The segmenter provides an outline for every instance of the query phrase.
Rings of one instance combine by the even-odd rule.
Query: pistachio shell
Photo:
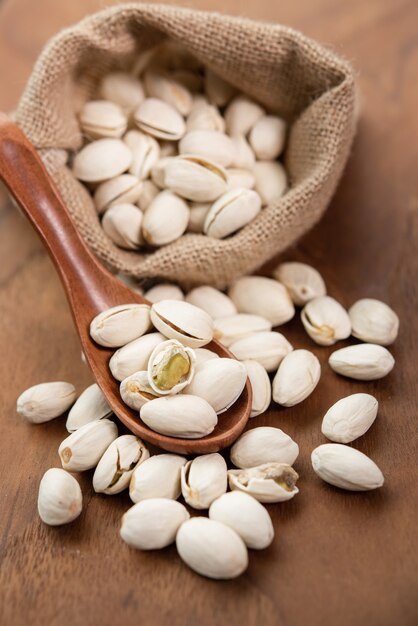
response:
[[[146,371],[138,371],[125,378],[120,385],[120,395],[125,404],[134,410],[139,411],[145,403],[146,403],[160,396],[149,386],[148,372]]]
[[[250,416],[252,418],[264,413],[269,407],[271,400],[271,385],[269,377],[265,368],[258,362],[254,360],[247,360],[242,362],[246,369],[248,377],[250,381],[252,389],[252,406]]]
[[[225,128],[225,123],[223,118],[216,107],[203,102],[199,103],[194,105],[187,119],[186,124],[187,130],[188,132],[197,130],[216,131],[224,132]]]
[[[174,241],[180,237],[185,231],[187,227],[189,219],[189,209],[185,201],[169,190],[165,190],[160,193],[154,198],[144,214],[142,225],[142,231],[144,239],[150,244],[154,246],[158,246],[165,245]]]
[[[120,531],[121,537],[128,545],[141,550],[150,550],[161,549],[169,545],[174,542],[178,530],[182,523],[191,517],[185,507],[179,502],[165,498],[150,498],[139,502],[132,507],[124,514]]]
[[[105,137],[121,138],[127,127],[127,119],[121,108],[116,104],[103,100],[90,101],[85,103],[79,115],[80,124],[84,135],[91,139],[97,139]]]
[[[212,130],[192,130],[185,134],[179,143],[179,153],[185,155],[189,154],[197,155],[214,162],[222,166],[227,167],[232,163],[235,152],[235,148],[230,138],[225,134],[221,132]]]
[[[349,443],[361,436],[367,431],[376,419],[378,408],[378,402],[375,397],[369,394],[361,393],[356,393],[343,398],[336,402],[326,413],[322,422],[322,433],[330,440],[341,443]]]
[[[109,367],[113,376],[120,382],[132,374],[141,370],[146,370],[149,358],[155,347],[166,339],[161,333],[153,332],[144,335],[128,343],[114,353],[109,362]]]
[[[239,437],[230,450],[231,460],[236,467],[241,468],[252,468],[267,463],[285,463],[292,466],[299,454],[299,446],[291,438],[291,437],[278,428],[270,427],[259,427],[247,431]]]
[[[138,200],[143,192],[143,184],[137,177],[130,174],[123,174],[102,183],[97,187],[94,196],[94,200],[98,213],[101,214],[113,205],[116,204],[130,203],[135,204]]]
[[[184,346],[176,340],[171,339],[158,344],[153,351],[149,359],[148,366],[148,378],[150,386],[154,393],[161,395],[170,395],[178,393],[190,384],[193,378],[195,358],[193,350]]]
[[[229,347],[235,342],[244,337],[257,333],[271,330],[271,323],[266,319],[257,315],[238,313],[236,314],[218,318],[214,320],[214,337],[220,341],[224,346]]]
[[[103,79],[100,88],[100,94],[104,99],[115,103],[128,112],[132,111],[143,101],[145,97],[142,85],[139,79],[132,75],[122,72],[114,72],[106,75]]]
[[[167,337],[172,339],[176,339],[185,345],[194,348],[204,346],[212,340],[213,336],[213,323],[211,317],[204,311],[193,305],[186,302],[170,300],[165,300],[160,302],[153,304],[151,310],[151,321],[158,330]]]
[[[169,299],[172,300],[184,300],[184,295],[181,289],[176,285],[167,283],[163,283],[154,286],[144,293],[144,297],[151,302],[154,303]]]
[[[285,287],[280,283],[272,279],[261,276],[246,276],[235,281],[229,289],[228,294],[239,312],[260,315],[269,320],[273,326],[284,324],[293,317],[295,312],[293,304]]]
[[[201,438],[212,432],[216,425],[218,420],[214,409],[202,398],[190,395],[180,394],[181,395],[166,396],[152,400],[144,405],[141,409],[140,416],[143,422],[155,431],[165,435],[176,437],[191,439]]]
[[[283,284],[285,285],[295,305],[303,306],[312,299],[326,295],[326,287],[323,279],[319,272],[311,266],[304,263],[294,262],[287,262],[279,265],[273,272],[273,276]]]
[[[38,501],[38,512],[41,519],[44,523],[52,526],[56,526],[69,523],[78,517],[82,510],[82,494],[79,483],[73,476],[64,470],[59,468],[51,468],[45,472],[39,486]]]
[[[249,135],[249,141],[258,160],[263,160],[267,161],[276,159],[283,152],[286,135],[286,125],[284,121],[277,116],[268,115],[260,118],[253,126]]]
[[[128,487],[133,472],[135,467],[149,457],[149,453],[143,442],[138,438],[132,435],[122,435],[113,441],[104,453],[97,466],[93,476],[93,487],[96,493],[104,493],[110,495],[119,493]]]
[[[140,209],[132,204],[124,203],[122,204],[115,204],[106,211],[102,220],[102,225],[103,229],[110,239],[118,246],[124,249],[136,249],[140,247],[143,242],[141,228],[143,219],[143,215]]]
[[[228,190],[239,188],[253,189],[255,185],[255,178],[254,174],[250,171],[245,169],[233,168],[228,168],[227,171],[228,186]]]
[[[288,185],[287,175],[285,170],[281,163],[274,161],[258,161],[253,168],[253,173],[255,177],[255,189],[261,198],[263,206],[267,205],[274,204],[281,198],[287,189]]]
[[[204,348],[194,348],[195,356],[195,370],[196,372],[201,365],[209,360],[216,359],[220,358],[218,354],[208,349]]]
[[[73,164],[73,172],[75,177],[83,182],[98,183],[118,176],[124,172],[129,168],[132,161],[132,153],[125,143],[119,139],[105,138],[93,142],[87,145],[76,154]]]
[[[150,306],[143,304],[126,304],[113,307],[102,312],[93,319],[90,325],[90,336],[100,345],[106,347],[119,347],[124,345],[145,334],[150,327]]]
[[[230,163],[230,167],[242,169],[250,171],[254,168],[255,164],[255,155],[251,147],[247,141],[244,135],[236,135],[231,138],[233,149],[233,157]]]
[[[295,350],[284,357],[273,380],[272,387],[273,400],[280,405],[288,407],[293,406],[301,402],[311,394],[317,385],[319,381],[321,373],[321,369],[319,361],[315,355],[307,350],[300,349]]]
[[[223,167],[217,164],[197,155],[183,155],[171,159],[166,163],[164,171],[164,182],[167,187],[181,196],[189,200],[197,202],[208,202],[213,201],[226,192],[227,186],[227,175]]]
[[[385,303],[375,299],[365,298],[358,301],[350,308],[348,312],[352,326],[352,335],[364,341],[381,345],[389,345],[393,343],[397,337],[399,326],[399,319],[395,312]]]
[[[262,107],[249,98],[243,95],[238,95],[229,104],[225,112],[225,119],[227,132],[231,135],[246,135],[260,118],[264,116],[265,113]]]
[[[156,163],[160,157],[160,150],[158,142],[152,137],[136,130],[130,130],[124,137],[124,141],[130,149],[132,153],[132,161],[129,170],[131,174],[142,180],[148,178],[152,168]]]
[[[187,462],[184,457],[172,454],[159,454],[149,458],[135,468],[131,480],[129,488],[129,494],[132,501],[136,503],[151,498],[166,498],[175,500],[181,495],[181,467]]]
[[[272,331],[264,331],[247,336],[240,339],[231,344],[229,348],[232,353],[239,361],[251,359],[256,361],[261,365],[269,372],[276,371],[281,362],[284,358],[293,348],[292,346],[282,334]]]
[[[154,165],[151,171],[151,178],[153,183],[163,191],[166,185],[165,182],[165,170],[166,166],[169,162],[173,160],[173,157],[165,157],[158,160]]]
[[[111,421],[107,419],[100,419],[102,420],[90,422],[79,428],[68,436],[60,445],[58,451],[63,468],[71,472],[82,471],[95,467],[109,445],[116,439],[118,434],[116,425]]]
[[[357,450],[341,444],[323,444],[314,449],[311,456],[312,464],[314,470],[319,477],[326,482],[340,488],[352,491],[361,491],[372,490],[381,487],[384,482],[383,474],[376,464],[368,457],[364,454]]]
[[[167,103],[176,109],[180,114],[184,116],[188,115],[191,110],[193,101],[191,93],[183,84],[178,81],[171,75],[166,74],[154,68],[151,68],[144,73],[143,80],[148,97],[156,98]]]
[[[214,319],[236,314],[237,313],[235,305],[229,297],[219,290],[208,285],[204,285],[193,289],[186,296],[186,301],[204,310]]]
[[[252,496],[262,503],[272,503],[285,501],[293,498],[299,491],[296,486],[296,482],[299,476],[289,464],[273,462],[269,462],[253,468],[237,470],[229,470],[228,473],[229,486],[232,491],[237,490]]]
[[[69,412],[66,423],[66,428],[70,433],[75,431],[82,426],[93,421],[97,421],[110,416],[112,411],[103,393],[97,384],[95,383],[85,389],[80,395]]]
[[[212,502],[217,498],[226,492],[228,483],[227,478],[227,466],[223,457],[217,453],[198,456],[193,460],[186,463],[181,469],[181,480],[182,494],[187,504],[196,509],[208,509]]]
[[[261,200],[259,196],[255,191],[244,188],[239,188],[228,191],[217,199],[207,214],[204,225],[204,233],[210,237],[219,238],[227,237],[252,221],[261,210]]]
[[[246,384],[247,375],[245,367],[239,362],[233,359],[225,358],[214,358],[200,365],[191,381],[185,390],[185,393],[198,396],[205,399],[213,408],[217,414],[223,413],[239,398]]]
[[[65,382],[58,381],[56,382],[42,383],[31,387],[25,390],[18,398],[16,409],[18,413],[33,423],[43,423],[51,420],[63,414],[73,403],[76,398],[76,392],[73,385]]]
[[[340,349],[332,353],[329,359],[329,364],[334,371],[342,375],[359,380],[376,380],[384,377],[393,369],[395,362],[394,358],[385,347],[374,344],[359,344]]]
[[[161,100],[154,98],[146,98],[135,111],[134,116],[135,122],[141,130],[155,137],[167,140],[174,141],[180,139],[184,134],[186,129],[184,119],[176,109],[169,104]]]
[[[301,315],[302,322],[306,331],[313,340],[320,345],[332,345],[339,340],[349,337],[351,332],[351,323],[347,312],[335,299],[328,296],[323,296],[309,301],[302,310]]]

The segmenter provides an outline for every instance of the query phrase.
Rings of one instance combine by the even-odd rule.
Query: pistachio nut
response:
[[[143,422],[153,430],[164,435],[188,439],[192,439],[201,438],[211,433],[214,429],[218,421],[216,413],[210,404],[202,398],[195,396],[183,394],[166,396],[152,400],[143,405],[140,412],[140,417]]]
[[[205,221],[207,214],[211,207],[211,203],[191,203],[190,207],[189,220],[187,230],[189,232],[202,234],[203,230]]]
[[[286,133],[286,123],[280,117],[272,115],[268,115],[259,118],[252,128],[249,135],[249,141],[254,152],[258,160],[265,161],[274,160],[278,158],[283,151],[285,143]]]
[[[185,231],[187,227],[189,219],[189,208],[184,200],[169,190],[166,190],[161,192],[154,198],[144,214],[142,225],[142,231],[144,239],[151,245],[156,246],[165,245],[174,241],[180,237]]]
[[[220,358],[218,354],[208,349],[204,348],[197,348],[194,350],[195,356],[195,371],[197,371],[199,367],[209,360],[216,359]]]
[[[300,403],[310,395],[316,387],[319,381],[321,374],[321,367],[318,359],[312,352],[302,349],[298,349],[286,355],[282,361],[273,380],[272,387],[272,395],[275,402],[283,406],[290,407]]]
[[[199,456],[192,460],[187,462],[181,469],[181,482],[182,494],[187,504],[196,509],[208,509],[212,502],[217,498],[226,492],[228,483],[227,476],[227,466],[223,457],[218,453],[213,453]]]
[[[255,155],[251,147],[247,141],[244,135],[236,135],[231,137],[231,141],[233,148],[233,157],[229,165],[233,168],[243,169],[249,171],[253,170],[255,163]]]
[[[150,180],[142,181],[139,195],[137,200],[137,204],[140,209],[144,212],[146,211],[155,197],[160,193],[160,189]]]
[[[82,494],[79,483],[73,476],[64,470],[59,468],[52,468],[46,471],[40,483],[38,495],[38,512],[41,519],[44,523],[53,526],[66,524],[71,522],[79,516],[82,510]]]
[[[148,376],[148,372],[146,371],[138,371],[125,378],[120,385],[120,395],[125,404],[134,410],[139,411],[145,403],[160,396],[150,387]]]
[[[151,170],[151,177],[153,184],[159,188],[159,189],[164,190],[165,186],[165,170],[166,166],[169,162],[173,160],[173,157],[163,157],[158,160],[154,165]]]
[[[351,491],[363,491],[372,490],[381,487],[384,482],[384,477],[381,471],[375,463],[367,456],[361,452],[348,446],[332,443],[334,444],[323,444],[314,449],[311,456],[312,466],[316,474],[324,481],[334,486]]]
[[[172,454],[159,454],[149,458],[135,468],[131,480],[129,488],[129,494],[131,499],[134,503],[151,498],[166,498],[175,500],[181,495],[181,467],[187,462],[184,457]]]
[[[252,389],[252,404],[250,418],[255,417],[265,412],[269,407],[271,400],[271,386],[269,377],[266,370],[258,361],[252,360],[246,360],[242,362],[245,367]]]
[[[301,319],[304,327],[309,336],[318,344],[327,346],[332,345],[338,341],[349,337],[351,333],[351,323],[347,311],[335,299],[329,296],[323,296],[309,301],[304,307],[301,313]]]
[[[133,435],[122,435],[113,441],[104,453],[99,462],[95,470],[93,477],[93,487],[96,492],[111,495],[119,493],[128,487],[134,470],[137,465],[149,458],[149,452],[142,441]]]
[[[149,358],[157,345],[165,341],[165,337],[161,333],[153,332],[144,335],[128,343],[114,353],[109,362],[109,367],[113,376],[120,382],[136,372],[147,369]]]
[[[140,209],[132,204],[124,203],[122,204],[115,204],[107,210],[102,219],[102,226],[104,231],[113,242],[118,246],[124,249],[138,249],[143,243],[141,227],[143,219],[143,215]]]
[[[245,544],[239,535],[231,528],[217,521],[202,517],[194,517],[184,522],[177,531],[176,542],[177,550],[181,558],[191,569],[204,576],[215,579],[230,579],[235,578],[242,574],[248,567],[248,554]]]
[[[157,162],[160,157],[160,150],[159,145],[155,138],[136,130],[129,130],[124,137],[124,141],[128,146],[132,153],[132,162],[129,169],[130,173],[141,180],[148,178],[152,168]]]
[[[297,443],[292,440],[290,436],[285,433],[280,429],[273,427],[259,427],[244,432],[237,440],[232,447],[230,453],[232,463],[237,467],[242,469],[254,467],[268,463],[282,463],[293,465],[299,454],[299,447]]]
[[[263,108],[255,102],[246,96],[242,95],[238,95],[231,101],[226,109],[225,114],[226,129],[229,135],[247,135],[257,121],[266,114]]]
[[[312,299],[324,296],[326,295],[326,287],[323,279],[319,272],[314,268],[304,263],[294,262],[281,263],[274,271],[272,276],[285,285],[294,304],[299,306],[303,306]]]
[[[241,188],[253,189],[255,185],[255,178],[254,174],[250,171],[245,169],[235,168],[229,168],[227,170],[228,190],[236,189]]]
[[[200,102],[194,105],[187,119],[186,124],[187,132],[198,130],[214,131],[225,132],[225,121],[219,111],[216,107],[205,102]]]
[[[176,109],[181,115],[185,116],[189,114],[192,108],[192,96],[189,90],[180,82],[171,76],[160,71],[152,67],[143,74],[144,85],[148,96],[154,98],[158,99],[167,103]]]
[[[143,131],[155,137],[166,140],[175,141],[181,138],[184,134],[186,129],[184,119],[176,109],[169,104],[157,98],[146,98],[134,112],[134,119],[138,127]]]
[[[63,468],[71,472],[82,471],[95,467],[105,451],[108,447],[117,437],[117,428],[115,423],[107,419],[90,422],[79,428],[68,436],[60,445],[58,451]]]
[[[378,402],[374,396],[364,393],[356,393],[343,398],[336,402],[326,413],[322,422],[322,433],[332,441],[343,443],[349,443],[361,436],[368,430],[376,419],[378,408]]]
[[[172,158],[165,164],[164,173],[164,182],[167,187],[181,196],[189,200],[197,202],[210,202],[215,200],[225,192],[227,188],[227,174],[223,167],[205,158],[195,155],[180,155],[180,156]]]
[[[97,188],[94,195],[94,200],[96,208],[99,214],[103,213],[114,204],[119,204],[130,203],[135,204],[140,198],[143,191],[143,184],[137,177],[130,174],[122,174],[100,184]]]
[[[179,153],[185,155],[197,155],[214,162],[222,166],[227,167],[231,164],[234,158],[235,148],[229,136],[221,132],[213,130],[192,130],[185,134],[179,143]]]
[[[128,122],[127,117],[119,106],[115,103],[104,100],[87,101],[83,106],[79,115],[80,126],[84,135],[90,139],[97,139],[107,137],[120,138],[126,130]]]
[[[253,190],[242,188],[237,188],[228,191],[216,200],[207,214],[204,225],[204,233],[208,236],[221,239],[230,235],[248,224],[257,216],[261,209],[261,200],[258,194]]]
[[[256,315],[238,313],[236,314],[218,318],[214,320],[214,337],[220,341],[224,346],[229,347],[235,342],[244,337],[257,333],[271,330],[271,322],[263,317]]]
[[[145,292],[144,297],[151,302],[154,303],[169,299],[170,300],[184,300],[184,295],[181,289],[177,285],[166,283],[162,283],[157,285],[156,285]]]
[[[229,486],[232,491],[236,490],[241,491],[255,498],[260,502],[265,503],[273,503],[285,501],[293,498],[299,491],[296,486],[296,482],[299,477],[290,465],[285,463],[269,462],[253,468],[237,470],[228,470],[228,476]]]
[[[365,298],[357,301],[348,311],[352,327],[352,334],[359,339],[366,342],[382,345],[389,345],[393,343],[397,337],[399,326],[399,319],[395,312],[385,303],[376,299],[369,298]]]
[[[132,160],[132,154],[129,148],[122,140],[113,138],[103,138],[88,144],[81,149],[76,155],[73,162],[73,173],[76,178],[84,182],[91,183],[99,183],[123,174],[130,167]]]
[[[265,507],[260,504],[255,498],[241,491],[236,490],[222,495],[214,501],[212,503],[209,509],[209,518],[222,523],[233,529],[243,540],[248,548],[257,549],[265,549],[271,544],[274,538],[274,529],[270,516]]]
[[[384,377],[393,369],[395,362],[394,358],[388,350],[382,346],[367,343],[363,344],[355,345],[340,349],[332,353],[328,362],[332,369],[339,374],[358,380],[376,380]]]
[[[227,105],[235,94],[237,90],[230,83],[226,81],[213,71],[207,68],[205,74],[205,91],[210,101],[217,106],[222,107]]]
[[[185,301],[165,300],[153,304],[151,308],[151,321],[158,330],[168,338],[177,340],[189,347],[195,348],[204,346],[212,341],[213,335],[213,323],[212,319],[207,312]]]
[[[239,312],[244,313],[257,314],[267,319],[275,326],[283,324],[289,321],[294,316],[295,310],[287,290],[282,284],[273,279],[262,276],[245,276],[235,281],[229,289],[228,294]]]
[[[178,341],[172,339],[163,342],[157,345],[150,356],[148,364],[148,378],[150,386],[154,394],[159,395],[170,395],[178,393],[188,385],[193,380],[195,359],[194,352],[191,348],[185,347]]]
[[[68,432],[73,432],[88,423],[102,419],[110,416],[112,411],[103,393],[97,384],[93,383],[82,392],[72,407],[68,414],[66,425]]]
[[[104,76],[100,86],[100,93],[102,98],[117,104],[124,110],[129,113],[136,109],[140,103],[144,100],[145,96],[141,81],[133,75],[123,72],[113,72]]]
[[[139,502],[133,506],[124,514],[120,531],[121,538],[129,545],[136,549],[145,550],[150,550],[161,549],[173,543],[175,539],[177,532],[182,523],[189,519],[190,516],[184,505],[176,501],[165,498],[151,498]]]
[[[272,372],[276,371],[284,357],[292,351],[293,347],[283,335],[274,331],[264,331],[247,336],[235,341],[229,347],[230,350],[238,360],[242,361],[251,359],[256,361],[268,371],[266,372]]]
[[[286,172],[282,164],[276,161],[257,161],[253,169],[253,173],[255,178],[255,189],[261,198],[263,206],[274,204],[281,198],[287,189],[288,185],[288,181]]]
[[[239,398],[245,386],[247,377],[246,369],[241,362],[228,358],[214,358],[200,365],[191,381],[185,390],[185,393],[201,397],[205,399],[213,408],[217,414],[223,413]]]
[[[225,294],[219,290],[209,285],[204,285],[192,289],[186,296],[186,301],[204,310],[214,319],[235,315],[237,311],[235,306],[231,299]]]
[[[72,384],[65,382],[58,381],[56,382],[42,383],[31,387],[22,392],[18,398],[16,408],[17,412],[29,421],[33,423],[43,423],[51,420],[61,415],[70,408],[76,398],[76,393],[75,388]]]
[[[93,319],[90,325],[90,334],[93,340],[100,345],[106,347],[119,347],[124,345],[145,334],[150,329],[150,307],[145,304],[126,304],[113,307],[102,312]]]

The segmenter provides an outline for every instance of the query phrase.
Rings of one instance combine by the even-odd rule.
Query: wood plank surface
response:
[[[401,318],[401,331],[393,350],[397,366],[386,379],[372,383],[350,382],[334,375],[325,363],[332,349],[322,349],[308,341],[297,318],[282,329],[296,347],[309,347],[319,356],[324,373],[316,392],[306,402],[289,410],[273,409],[250,424],[279,426],[299,443],[301,451],[296,467],[300,475],[300,495],[290,502],[269,507],[277,533],[273,545],[264,552],[251,552],[248,572],[238,580],[222,583],[201,578],[183,566],[173,547],[153,554],[131,551],[117,536],[121,515],[129,506],[128,494],[112,497],[94,495],[90,471],[80,477],[84,498],[83,515],[71,526],[56,529],[43,526],[36,513],[37,484],[46,468],[59,465],[57,447],[65,435],[64,418],[33,428],[15,414],[15,398],[26,387],[45,380],[70,380],[81,390],[91,382],[90,374],[81,362],[79,344],[55,270],[27,222],[2,194],[0,198],[0,496],[0,625],[96,626],[151,624],[159,625],[300,626],[411,626],[418,623],[417,582],[418,561],[417,512],[417,347],[418,123],[418,4],[413,0],[305,0],[301,2],[261,0],[197,0],[187,5],[288,24],[331,46],[351,60],[357,69],[362,103],[358,133],[348,166],[330,207],[321,223],[282,258],[308,261],[322,272],[330,293],[347,306],[360,297],[378,297],[392,305]],[[312,448],[325,441],[320,431],[321,416],[340,397],[359,391],[374,393],[381,404],[377,423],[353,446],[371,456],[385,473],[386,485],[375,493],[345,493],[321,483],[311,470],[309,458]],[[99,0],[37,0],[3,0],[0,4],[0,110],[13,110],[43,44],[57,30],[110,3]]]

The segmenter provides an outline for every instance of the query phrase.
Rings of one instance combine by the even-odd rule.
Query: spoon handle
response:
[[[109,281],[113,278],[109,272],[101,266],[80,236],[53,182],[35,149],[19,128],[4,114],[0,112],[0,177],[30,221],[42,240],[56,266],[73,309],[78,308],[78,304],[94,313],[109,306]]]

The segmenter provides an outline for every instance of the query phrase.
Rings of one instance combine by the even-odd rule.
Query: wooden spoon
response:
[[[96,345],[89,335],[90,322],[99,312],[117,305],[129,303],[149,303],[146,299],[135,293],[106,270],[87,247],[75,227],[55,186],[36,151],[19,128],[5,115],[0,112],[0,177],[37,231],[54,262],[63,284],[86,359],[98,384],[115,414],[128,429],[143,439],[168,451],[186,454],[215,452],[232,444],[244,429],[251,410],[252,392],[248,379],[245,389],[236,403],[224,413],[220,415],[218,424],[212,434],[200,439],[181,439],[158,434],[141,421],[138,414],[125,405],[119,396],[119,384],[111,375],[108,364],[113,351]],[[232,357],[231,353],[216,341],[212,341],[207,347],[223,357]]]

